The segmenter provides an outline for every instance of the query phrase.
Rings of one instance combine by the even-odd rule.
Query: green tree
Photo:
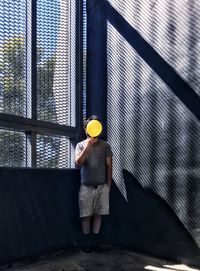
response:
[[[37,97],[38,101],[37,105],[37,111],[38,119],[52,122],[56,122],[56,117],[55,102],[53,92],[53,82],[55,66],[55,56],[51,56],[50,58],[45,61],[41,61],[37,66]]]
[[[0,48],[0,112],[17,115],[26,116],[26,70],[30,67],[26,67],[26,45],[25,38],[21,36],[13,37],[6,40]],[[43,53],[42,48],[37,48],[37,91],[38,105],[37,107],[38,119],[56,122],[56,117],[55,104],[53,94],[53,82],[55,62],[55,57],[53,56],[42,61]],[[23,165],[24,156],[23,151],[25,146],[25,142],[23,136],[4,130],[0,130],[0,149],[2,154],[2,159],[0,159],[0,165],[19,166]],[[48,166],[56,167],[59,154],[59,141],[54,138],[49,142],[42,140],[38,137],[41,147],[38,151],[38,159],[42,161],[44,158],[48,161],[43,165]],[[48,160],[44,151],[46,145],[48,145],[49,151],[55,154],[53,158]]]
[[[1,108],[1,112],[18,115],[24,115],[25,105],[25,73],[25,39],[21,36],[10,38],[4,42],[0,49],[0,58],[2,59],[0,63],[0,70],[1,80],[0,84],[2,89],[1,92],[1,97],[2,103]]]

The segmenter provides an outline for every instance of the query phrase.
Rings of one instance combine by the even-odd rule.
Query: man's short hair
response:
[[[97,121],[101,122],[99,118],[95,115],[93,115],[89,117],[84,123],[84,128],[86,129],[88,123],[92,120],[99,120]]]

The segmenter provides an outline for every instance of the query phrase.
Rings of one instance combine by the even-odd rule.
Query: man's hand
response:
[[[75,158],[75,162],[77,166],[81,166],[83,165],[88,154],[91,148],[94,144],[95,143],[98,141],[98,138],[87,138],[86,141],[85,145],[82,151],[78,156],[78,157]]]
[[[106,163],[107,177],[107,184],[109,188],[111,188],[112,178],[112,157],[107,157],[106,159]]]
[[[90,137],[86,139],[85,149],[90,149],[93,145],[93,144],[97,142],[98,138],[94,138]]]

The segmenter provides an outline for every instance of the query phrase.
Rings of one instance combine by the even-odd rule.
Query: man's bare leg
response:
[[[97,252],[101,252],[102,250],[100,246],[99,245],[99,233],[101,228],[102,220],[102,216],[100,215],[94,215],[93,228],[92,226],[93,238],[93,249]]]
[[[86,216],[88,217],[82,217],[81,220],[81,225],[83,234],[89,234],[91,229],[91,216]]]
[[[88,217],[82,217],[81,220],[81,224],[83,236],[83,248],[82,246],[83,251],[89,253],[87,252],[91,252],[92,249],[91,248],[90,234],[91,228],[91,216],[86,216]]]
[[[94,219],[93,224],[92,231],[94,234],[98,234],[100,230],[102,222],[102,218],[101,215],[94,215]]]

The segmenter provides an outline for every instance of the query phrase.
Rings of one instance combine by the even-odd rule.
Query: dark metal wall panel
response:
[[[0,167],[0,172],[0,217],[2,222],[0,228],[0,237],[1,243],[0,264],[7,264],[16,261],[26,260],[32,258],[36,259],[36,257],[72,247],[76,244],[80,237],[78,202],[77,200],[80,181],[80,175],[78,170],[68,169],[55,169],[5,168]]]

